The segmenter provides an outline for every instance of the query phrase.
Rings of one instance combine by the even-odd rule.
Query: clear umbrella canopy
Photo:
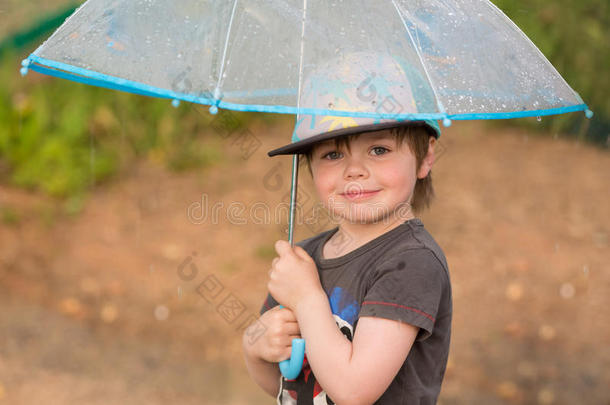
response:
[[[41,46],[24,63],[24,68],[88,83],[143,94],[205,104],[234,110],[378,117],[384,116],[374,105],[367,109],[354,109],[347,103],[320,105],[304,102],[303,81],[328,60],[336,60],[360,52],[390,56],[424,79],[412,93],[426,98],[416,113],[391,114],[392,118],[417,119],[463,119],[511,118],[555,114],[581,110],[589,112],[583,101],[518,27],[488,0],[394,0],[378,1],[214,0],[88,0]]]

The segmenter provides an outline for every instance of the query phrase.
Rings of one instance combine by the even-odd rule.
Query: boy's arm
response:
[[[323,294],[314,294],[300,302],[296,310],[296,315],[301,332],[301,336],[305,339],[307,358],[319,384],[337,404],[370,404],[376,401],[387,389],[403,364],[420,329],[410,324],[386,319],[366,316],[359,319],[357,331],[351,343],[337,327],[328,302],[328,298]]]
[[[264,360],[251,354],[250,347],[251,349],[252,344],[249,340],[247,330],[243,336],[242,341],[243,351],[247,369],[251,377],[264,391],[275,398],[279,394],[280,386],[280,372],[278,363],[271,363]]]

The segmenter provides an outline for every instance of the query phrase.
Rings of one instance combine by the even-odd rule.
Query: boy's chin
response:
[[[352,210],[351,212],[347,212],[335,213],[335,218],[339,220],[339,222],[347,222],[351,224],[372,225],[382,223],[387,223],[392,222],[392,215],[387,215],[387,213],[373,212],[367,212],[367,210]]]
[[[353,205],[342,209],[337,209],[332,210],[334,222],[347,222],[353,224],[366,224],[393,223],[398,221],[402,222],[413,217],[410,205],[407,203],[396,206],[392,210],[380,205],[372,205],[368,206],[364,204]]]

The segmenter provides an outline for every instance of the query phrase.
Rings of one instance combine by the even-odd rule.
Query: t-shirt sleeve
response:
[[[430,249],[423,248],[405,251],[383,262],[372,273],[372,277],[369,281],[367,292],[361,306],[359,316],[372,316],[405,322],[420,328],[416,341],[423,341],[431,335],[433,330],[442,295],[448,284],[448,277],[442,264]]]
[[[260,314],[261,316],[268,310],[280,304],[268,293],[267,297],[264,302],[260,310]]]

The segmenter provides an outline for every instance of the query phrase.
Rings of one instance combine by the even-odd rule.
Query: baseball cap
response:
[[[344,56],[335,58],[318,67],[307,77],[302,86],[300,108],[314,110],[323,114],[306,113],[298,114],[292,136],[291,143],[268,152],[269,156],[304,153],[317,142],[358,133],[368,132],[409,125],[426,127],[435,138],[440,137],[440,128],[436,120],[420,119],[393,118],[394,115],[415,114],[422,111],[435,111],[434,93],[420,72],[402,59],[381,53],[355,52]],[[358,116],[358,113],[388,114],[382,118]],[[333,115],[333,111],[341,111],[350,116]]]

